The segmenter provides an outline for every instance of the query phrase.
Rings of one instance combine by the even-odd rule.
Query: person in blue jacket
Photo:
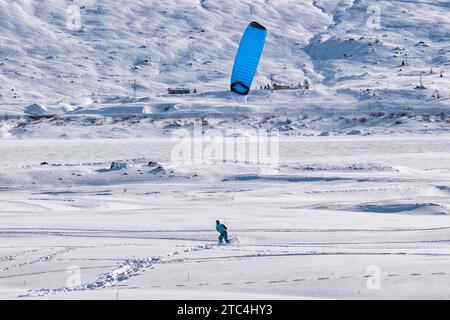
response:
[[[219,220],[216,220],[216,229],[220,234],[218,240],[219,240],[219,244],[222,244],[223,242],[224,239],[226,243],[230,243],[230,240],[228,239],[227,228],[224,224],[221,224]]]

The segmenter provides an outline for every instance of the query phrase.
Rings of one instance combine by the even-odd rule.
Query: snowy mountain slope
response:
[[[439,90],[444,98],[448,98],[449,90],[447,77],[440,78],[441,71],[445,74],[450,64],[450,46],[446,40],[450,34],[450,21],[447,14],[450,7],[450,3],[446,2],[396,1],[354,1],[352,6],[344,11],[340,8],[331,11],[335,19],[335,23],[326,33],[318,35],[308,46],[307,51],[311,57],[317,71],[323,75],[325,83],[342,87],[378,90],[383,94],[388,90],[406,98],[415,99],[420,99],[420,95],[405,91],[410,90],[419,84],[419,73],[424,72],[424,85],[431,90]],[[373,14],[371,5],[375,5],[380,14],[380,29],[373,28],[371,18]],[[322,3],[323,9],[328,7]],[[423,95],[431,95],[427,92]]]
[[[229,76],[240,35],[249,21],[256,19],[267,25],[271,32],[266,54],[278,58],[267,60],[262,66],[257,83],[267,83],[269,78],[291,78],[297,81],[304,74],[300,66],[305,62],[305,55],[298,52],[314,34],[328,24],[327,18],[309,2],[277,1],[243,1],[238,3],[210,1],[112,1],[106,0],[77,2],[82,5],[81,14],[82,30],[74,31],[68,29],[66,10],[74,1],[2,1],[0,15],[2,32],[1,41],[2,76],[1,81],[3,103],[32,102],[46,104],[70,97],[97,95],[131,95],[134,76],[138,79],[139,90],[146,95],[164,92],[168,86],[183,84],[197,86],[203,91],[212,87],[223,89],[228,87]],[[283,48],[284,56],[280,54],[279,48]]]
[[[62,1],[43,0],[0,1],[0,95],[1,111],[22,114],[27,106],[36,103],[50,109],[50,113],[75,111],[78,115],[88,109],[101,114],[124,113],[130,105],[154,113],[160,113],[159,106],[168,103],[181,104],[181,108],[203,110],[207,105],[222,111],[230,105],[226,93],[235,52],[242,32],[249,21],[258,20],[269,28],[268,43],[255,82],[255,87],[272,82],[285,82],[295,84],[306,78],[313,84],[309,95],[296,95],[286,92],[276,97],[255,91],[249,105],[256,107],[253,111],[268,111],[268,103],[275,110],[322,108],[373,109],[415,107],[430,109],[448,107],[450,90],[446,71],[450,60],[450,48],[446,40],[450,32],[449,14],[450,6],[448,2],[351,0],[333,1],[293,1],[246,0],[237,2],[204,0],[160,1],[128,1],[94,0]],[[203,94],[216,93],[208,99],[203,95],[178,99],[154,96],[164,94],[168,86],[184,85],[195,87]],[[369,9],[376,4],[381,16],[381,29],[369,28],[373,14]],[[118,96],[133,96],[134,78],[138,97],[148,97],[142,101],[122,99],[111,105],[110,98]],[[73,5],[80,7],[81,30],[73,23]],[[429,73],[424,75],[424,85],[430,90],[414,90],[419,83],[419,72]],[[444,71],[444,78],[440,78],[440,71]]]

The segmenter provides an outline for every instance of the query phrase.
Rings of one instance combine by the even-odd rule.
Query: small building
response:
[[[176,88],[168,88],[168,94],[173,95],[187,94],[191,94],[191,89],[189,88],[182,87],[178,87]]]
[[[281,83],[283,84],[273,84],[273,89],[276,90],[289,90],[290,88],[291,87],[287,84]]]
[[[36,121],[38,121],[44,119],[51,119],[57,116],[54,114],[43,114],[41,115],[26,115],[26,118]]]
[[[37,121],[43,119],[49,119],[55,117],[55,114],[49,112],[48,108],[35,103],[25,108],[24,112],[26,117],[33,120]]]

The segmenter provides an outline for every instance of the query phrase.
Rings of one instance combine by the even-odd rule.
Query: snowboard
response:
[[[240,243],[238,238],[236,237],[228,239],[229,241],[228,243],[224,242],[221,244],[220,245],[228,246],[233,245],[239,245]]]

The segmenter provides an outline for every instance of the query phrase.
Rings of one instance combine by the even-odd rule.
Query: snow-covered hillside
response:
[[[0,13],[1,29],[2,102],[6,104],[36,103],[69,108],[63,99],[78,98],[75,102],[85,107],[99,96],[133,95],[133,79],[137,79],[139,95],[148,96],[165,93],[167,87],[182,84],[198,87],[199,91],[226,90],[238,42],[244,28],[253,19],[260,20],[271,29],[266,61],[263,65],[256,84],[268,82],[270,78],[297,81],[304,75],[302,65],[307,62],[307,56],[301,50],[314,35],[329,24],[329,18],[309,2],[275,1],[243,1],[236,3],[228,1],[196,1],[192,0],[170,1],[115,1],[111,0],[61,1],[44,0],[40,1],[2,1]],[[68,30],[68,6],[77,3],[81,5],[81,30]]]
[[[305,79],[310,81],[312,90],[306,93],[296,92],[271,93],[254,91],[248,105],[253,112],[274,110],[299,112],[312,109],[393,110],[416,108],[432,110],[449,107],[450,81],[449,62],[450,6],[448,2],[352,0],[330,1],[261,0],[225,1],[201,0],[151,1],[79,0],[74,1],[34,0],[0,2],[0,95],[1,112],[12,114],[30,113],[27,107],[35,103],[43,109],[42,113],[93,113],[110,114],[161,113],[167,105],[176,106],[170,110],[223,111],[237,105],[228,100],[227,92],[233,60],[242,31],[250,21],[256,20],[267,26],[270,34],[254,86],[277,82],[297,84]],[[164,96],[169,86],[186,85],[197,89],[200,94],[187,98],[177,99]],[[423,81],[428,90],[417,90],[420,72],[424,72]],[[72,7],[80,8],[80,30]],[[380,29],[375,23],[379,9]],[[139,99],[125,98],[134,96],[134,88]]]

